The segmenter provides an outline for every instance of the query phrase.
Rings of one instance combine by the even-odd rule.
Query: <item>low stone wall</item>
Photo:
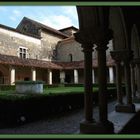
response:
[[[19,93],[24,93],[22,94],[27,93],[36,93],[34,94],[39,93],[43,93],[43,82],[39,81],[19,81],[17,82],[16,83],[16,92]]]

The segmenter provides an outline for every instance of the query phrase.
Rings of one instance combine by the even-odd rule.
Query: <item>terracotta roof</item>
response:
[[[63,31],[69,29],[74,29],[78,31],[78,29],[76,27],[72,26],[68,27],[60,29],[59,30],[59,31]]]
[[[0,54],[0,64],[4,64],[13,65],[19,66],[34,67],[40,68],[55,69],[83,69],[84,67],[84,60],[80,61],[66,62],[58,62],[46,61],[34,59],[24,59],[14,56],[4,55]],[[111,66],[114,65],[114,61],[110,57],[107,62],[107,66]],[[98,67],[97,59],[93,59],[93,67]]]
[[[56,62],[54,63],[62,67],[62,69],[81,69],[85,66],[83,65],[84,63],[83,62],[85,61],[74,61],[72,62]]]
[[[76,61],[70,62],[56,62],[54,63],[59,65],[64,69],[83,69],[84,67],[84,60],[80,61]],[[110,57],[108,57],[107,60],[107,66],[114,66],[115,65],[114,60]],[[93,59],[92,63],[92,67],[95,68],[99,67],[98,66],[98,60],[97,59]]]
[[[25,16],[17,27],[18,30],[18,26],[25,20],[30,21],[35,24],[41,27],[39,28],[42,30],[46,30],[52,33],[54,33],[58,35],[60,35],[66,38],[67,36],[68,38],[68,36],[59,31],[55,29],[45,25],[41,23],[26,17]]]
[[[23,66],[36,67],[42,68],[55,69],[61,69],[61,66],[58,65],[52,62],[48,61],[39,60],[35,59],[24,59],[14,56],[4,55],[0,54],[0,64],[7,64],[19,66]]]
[[[74,41],[75,41],[75,40],[74,36],[72,36],[67,38],[60,40],[62,41],[57,42],[60,44],[68,43]]]
[[[0,24],[0,27],[4,29],[16,32],[27,36],[33,37],[38,39],[42,38],[40,37],[35,35],[29,34],[24,33],[14,28]]]

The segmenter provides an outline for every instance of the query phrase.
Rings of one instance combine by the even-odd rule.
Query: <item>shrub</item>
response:
[[[0,121],[10,123],[17,123],[24,118],[25,122],[29,122],[37,119],[41,119],[43,117],[49,117],[53,115],[61,114],[61,113],[69,111],[80,108],[84,106],[84,95],[82,91],[81,93],[80,86],[77,90],[77,92],[71,91],[67,93],[43,94],[17,94],[13,92],[14,93],[8,94],[0,94]],[[109,87],[107,92],[110,99],[114,97],[116,98],[116,89],[111,88],[110,90]],[[95,90],[93,93],[93,99],[94,103],[98,104],[98,90]],[[73,87],[72,91],[74,89]]]
[[[0,85],[0,91],[6,91],[11,90],[15,90],[15,85]]]
[[[15,84],[43,84],[45,82],[41,81],[16,81]]]

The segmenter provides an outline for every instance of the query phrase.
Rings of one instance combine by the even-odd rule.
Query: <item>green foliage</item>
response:
[[[73,88],[70,84],[69,88],[67,84],[66,88],[64,84],[58,85],[54,85],[50,86],[52,85],[47,86],[49,85],[44,85],[44,90],[42,94],[31,94],[33,93],[20,94],[15,92],[15,86],[0,86],[0,100],[10,100],[14,101],[17,100],[25,100],[33,98],[42,98],[46,96],[55,96],[60,95],[77,94],[83,94],[84,92],[84,87],[80,85],[76,87],[75,85]],[[109,84],[107,89],[110,90],[116,89],[116,88],[115,84]],[[93,87],[93,94],[97,92],[98,92],[98,86],[96,85],[94,86]],[[26,81],[26,83],[31,82],[32,84],[32,81]]]
[[[15,85],[0,85],[0,91],[4,91],[15,90]]]
[[[16,81],[15,84],[43,84],[45,82],[41,81]]]

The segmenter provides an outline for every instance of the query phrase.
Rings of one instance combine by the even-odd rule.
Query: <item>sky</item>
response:
[[[78,19],[76,8],[75,6],[0,6],[0,24],[2,24],[11,27],[16,28],[18,24],[19,24],[23,17],[27,17],[39,22],[56,29],[60,29],[65,28],[70,26],[74,26],[78,28],[79,28]]]

